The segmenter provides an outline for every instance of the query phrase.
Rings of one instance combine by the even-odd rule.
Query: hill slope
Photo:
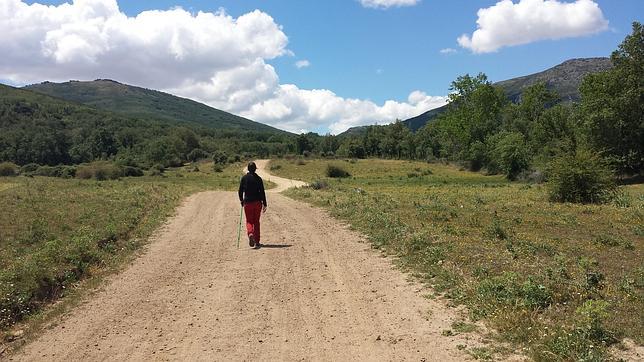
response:
[[[584,58],[582,59],[572,59],[541,72],[529,75],[498,82],[493,84],[502,88],[512,102],[519,102],[523,89],[530,86],[541,82],[545,83],[547,88],[557,92],[562,102],[578,102],[580,99],[579,87],[584,77],[589,74],[604,71],[610,69],[612,65],[609,58]],[[427,111],[422,114],[403,121],[412,131],[416,131],[443,112],[447,110],[447,105]],[[361,134],[363,127],[353,127],[343,134],[352,135]]]
[[[530,86],[541,82],[545,83],[547,88],[556,92],[559,96],[562,102],[577,102],[581,100],[579,88],[584,77],[589,74],[604,71],[610,69],[612,65],[609,58],[586,58],[582,59],[571,59],[554,67],[541,72],[495,83],[502,88],[513,102],[519,102],[523,89]]]
[[[183,122],[161,118],[136,117],[122,112],[118,113],[70,101],[25,89],[16,88],[0,84],[0,162],[7,161],[22,165],[33,163],[42,165],[77,164],[102,159],[118,159],[129,164],[147,168],[155,164],[170,166],[200,158],[206,158],[218,150],[233,155],[286,153],[288,148],[287,144],[291,134],[270,128],[266,131],[249,128],[214,129],[192,122]],[[199,153],[190,155],[197,148]]]
[[[25,87],[26,89],[59,98],[126,115],[130,117],[135,117],[176,122],[189,122],[216,129],[241,129],[251,131],[258,131],[282,133],[286,132],[230,113],[213,108],[201,103],[162,92],[128,85],[110,80],[99,79],[94,81],[73,81],[61,83],[46,82]]]

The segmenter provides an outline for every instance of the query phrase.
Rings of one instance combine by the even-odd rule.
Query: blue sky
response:
[[[493,7],[498,1],[454,0],[450,1],[422,0],[411,6],[380,8],[365,7],[357,0],[265,0],[231,1],[197,0],[164,0],[159,1],[118,1],[119,11],[132,18],[144,11],[173,9],[178,6],[194,14],[198,12],[216,12],[221,9],[234,20],[256,9],[269,16],[287,38],[286,44],[276,43],[283,51],[278,55],[260,55],[264,64],[272,66],[279,85],[292,84],[299,90],[327,90],[343,100],[352,99],[371,102],[378,107],[384,107],[387,100],[398,102],[387,110],[367,111],[371,105],[360,103],[358,112],[365,112],[365,117],[359,118],[341,112],[353,112],[352,105],[337,103],[339,111],[325,112],[294,100],[293,96],[280,96],[283,101],[267,102],[268,98],[256,99],[263,106],[236,106],[200,95],[198,90],[180,85],[160,85],[161,89],[200,100],[215,106],[293,131],[339,132],[341,128],[359,124],[392,121],[386,117],[398,113],[404,116],[418,111],[423,107],[405,108],[405,103],[412,103],[410,94],[416,91],[428,96],[446,96],[451,80],[462,74],[484,72],[493,82],[540,71],[572,58],[608,56],[631,30],[631,22],[643,20],[644,0],[580,0],[598,6],[604,18],[588,24],[598,29],[557,40],[533,40],[527,44],[503,47],[491,52],[476,53],[458,44],[457,38],[463,34],[471,35],[477,28],[477,10]],[[142,86],[156,86],[134,77],[130,80],[123,71],[104,75]],[[11,64],[0,65],[0,77],[19,84],[22,78],[11,73]],[[24,1],[24,2],[57,5],[66,1]],[[57,80],[75,75],[62,71],[51,78]],[[305,59],[311,64],[307,67],[297,68],[294,63]],[[321,103],[335,103],[326,92],[320,99]],[[439,104],[441,100],[437,98],[421,104]],[[442,55],[439,50],[449,48],[456,51]],[[111,73],[110,66],[102,65],[106,73]],[[308,99],[317,95],[296,96]],[[102,0],[84,0],[93,3]],[[575,2],[561,0],[562,4]],[[94,69],[92,75],[101,72]],[[283,108],[289,111],[274,111]]]

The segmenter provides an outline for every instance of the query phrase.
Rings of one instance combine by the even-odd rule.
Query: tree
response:
[[[500,130],[503,111],[508,103],[507,98],[501,89],[493,86],[487,79],[486,74],[480,73],[475,78],[469,75],[459,76],[452,84],[451,88],[452,93],[449,97],[450,101],[447,112],[441,114],[435,122],[436,129],[435,134],[440,146],[440,154],[449,158],[468,161],[472,164],[478,162],[472,159],[471,145],[476,142],[484,143],[489,136]]]
[[[524,136],[520,133],[503,131],[492,136],[488,142],[491,148],[490,156],[491,162],[498,164],[498,169],[505,174],[508,179],[515,180],[520,173],[529,167],[530,153],[526,148]]]
[[[634,22],[632,34],[628,35],[611,56],[614,68],[605,72],[589,75],[583,81],[580,89],[582,96],[581,108],[589,141],[593,148],[605,154],[622,173],[636,173],[641,172],[644,162],[644,30],[641,23]]]
[[[340,147],[338,150],[338,153],[347,157],[356,158],[365,158],[365,151],[363,146],[361,142],[357,139],[347,139]]]
[[[298,154],[303,154],[305,151],[310,152],[314,150],[315,144],[313,140],[313,135],[312,133],[309,133],[305,134],[301,134],[298,136],[296,141],[297,149]]]
[[[520,103],[516,105],[510,105],[507,109],[504,119],[504,129],[510,131],[521,132],[524,136],[529,137],[531,130],[540,119],[546,110],[551,107],[557,101],[558,97],[556,93],[547,89],[545,83],[538,83],[524,89],[521,95]]]

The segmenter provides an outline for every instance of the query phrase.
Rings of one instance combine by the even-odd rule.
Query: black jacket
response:
[[[241,178],[239,189],[238,193],[240,201],[246,202],[261,201],[264,206],[267,205],[264,186],[261,177],[254,173],[249,172]]]

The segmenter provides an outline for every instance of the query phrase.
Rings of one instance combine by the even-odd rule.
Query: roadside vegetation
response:
[[[75,288],[79,281],[119,266],[144,244],[151,232],[164,221],[187,195],[199,191],[212,189],[236,190],[243,163],[221,164],[221,172],[214,172],[213,162],[206,161],[171,169],[157,169],[139,177],[127,177],[123,172],[128,169],[107,163],[95,163],[77,167],[68,178],[32,176],[39,168],[23,171],[27,176],[0,177],[0,204],[3,210],[0,214],[0,329],[4,329],[40,310],[42,306],[56,300]],[[17,168],[5,164],[4,168],[19,172]]]
[[[277,175],[311,182],[311,187],[287,191],[289,196],[321,206],[368,236],[373,247],[396,256],[401,267],[409,271],[454,303],[467,305],[472,321],[483,320],[499,332],[499,338],[523,347],[524,352],[536,360],[575,360],[598,361],[607,358],[607,349],[625,337],[644,344],[644,331],[640,323],[644,318],[644,267],[642,253],[644,242],[644,185],[621,186],[617,191],[618,197],[605,204],[584,204],[552,202],[548,185],[509,181],[502,175],[491,176],[459,169],[449,164],[387,160],[309,160],[303,164],[294,160],[274,160],[269,167]],[[330,163],[350,174],[347,178],[326,177]]]

